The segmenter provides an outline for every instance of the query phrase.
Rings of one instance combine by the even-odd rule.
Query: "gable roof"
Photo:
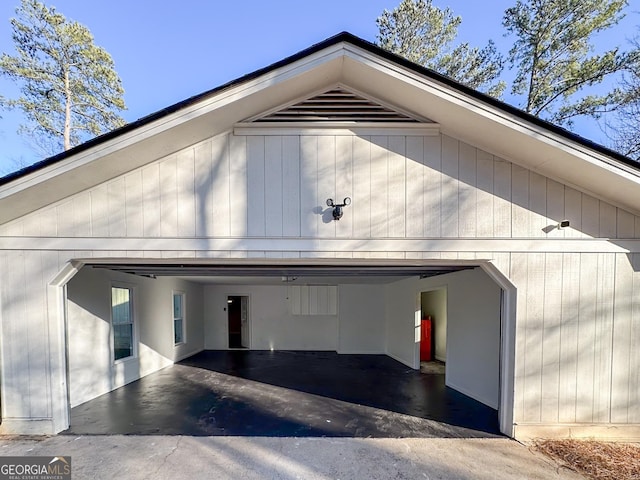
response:
[[[640,215],[640,164],[614,151],[461,84],[432,70],[422,67],[347,32],[342,32],[280,61],[213,89],[194,96],[56,155],[0,178],[0,201],[11,208],[0,209],[0,224],[137,167],[229,129],[235,124],[285,104],[293,98],[325,86],[347,84],[361,91],[371,92],[419,118],[429,118],[441,125],[442,131],[494,154],[631,211]]]

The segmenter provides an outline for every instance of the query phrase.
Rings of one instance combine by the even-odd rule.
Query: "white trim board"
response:
[[[597,438],[598,440],[616,442],[637,442],[640,438],[640,425],[636,424],[617,424],[613,423],[591,424],[521,424],[514,425],[514,438],[523,441],[529,441],[539,438],[555,438],[564,439],[568,438],[585,439],[592,439]]]
[[[324,135],[347,136],[374,136],[378,135],[393,136],[436,136],[440,134],[439,124],[409,124],[387,123],[342,123],[334,122],[322,123],[289,122],[285,123],[257,123],[237,123],[232,133],[237,136],[246,135],[278,136],[287,135],[295,136],[300,135]]]
[[[517,252],[598,253],[640,253],[640,239],[530,239],[526,238],[508,239],[416,238],[378,239],[356,238],[343,239],[335,238],[283,238],[249,237],[202,238],[186,237],[156,238],[40,237],[0,237],[0,250],[41,250],[79,251],[229,251],[326,252]]]

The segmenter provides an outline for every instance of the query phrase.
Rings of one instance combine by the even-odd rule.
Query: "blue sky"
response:
[[[127,121],[132,121],[189,97],[270,64],[344,30],[374,42],[377,31],[375,20],[385,8],[392,10],[400,0],[248,0],[242,1],[182,0],[178,2],[150,0],[46,0],[47,5],[54,5],[60,13],[87,26],[94,35],[96,44],[106,49],[112,56],[126,92],[125,97],[128,109],[123,115]],[[463,20],[458,39],[482,47],[491,38],[505,54],[512,40],[504,37],[501,22],[504,10],[514,4],[516,0],[492,0],[485,2],[466,0],[433,0],[434,5],[443,8],[448,6]],[[42,158],[29,141],[19,137],[15,132],[21,119],[19,114],[3,112],[0,121],[0,174],[7,173],[22,163],[31,163]],[[635,26],[640,24],[640,0],[632,0],[626,21],[601,39],[602,46],[622,43],[635,34]],[[0,5],[0,52],[14,53],[9,20],[20,0],[1,0]],[[576,127],[578,133],[605,144],[603,134],[593,122],[584,122]],[[17,94],[17,88],[9,80],[0,78],[0,93],[9,96]],[[513,103],[517,99],[505,98]]]

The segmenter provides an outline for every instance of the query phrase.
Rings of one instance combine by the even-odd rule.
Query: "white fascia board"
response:
[[[488,238],[479,239],[441,238],[368,239],[364,238],[337,239],[333,238],[251,238],[237,237],[215,238],[143,238],[33,237],[8,237],[0,237],[0,250],[46,250],[69,251],[189,251],[264,251],[291,252],[335,252],[339,251],[358,252],[478,252],[499,253],[504,252],[587,253],[640,253],[640,239],[580,239]]]
[[[426,92],[445,100],[449,103],[462,107],[467,111],[475,113],[492,121],[550,144],[572,155],[582,155],[584,160],[602,166],[609,166],[611,171],[617,173],[621,170],[630,174],[633,178],[640,179],[640,170],[618,162],[597,151],[586,148],[585,146],[531,123],[521,118],[454,89],[433,79],[428,79],[406,68],[388,61],[352,45],[345,47],[346,57],[382,71],[389,76],[421,88]],[[537,167],[546,164],[550,160],[544,160],[530,166]]]
[[[111,139],[82,152],[26,175],[0,187],[0,200],[54,177],[64,174],[108,155],[119,152],[146,139],[157,136],[189,121],[220,109],[266,89],[295,78],[322,65],[341,58],[343,46],[338,44],[263,75],[255,79],[233,86],[199,102],[162,117],[157,120]],[[337,74],[339,65],[333,66]],[[225,127],[232,128],[233,121]],[[212,131],[211,137],[220,132]]]

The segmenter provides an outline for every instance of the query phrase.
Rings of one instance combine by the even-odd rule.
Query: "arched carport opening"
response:
[[[345,288],[345,295],[358,301],[367,298],[367,291],[384,292],[385,314],[384,353],[413,368],[419,367],[419,340],[415,339],[416,319],[421,315],[415,299],[423,281],[454,275],[465,275],[465,271],[480,271],[500,289],[497,325],[499,350],[497,402],[500,430],[503,434],[511,435],[513,423],[513,367],[515,308],[515,288],[491,262],[474,260],[420,261],[338,260],[298,259],[270,261],[245,259],[241,260],[121,259],[110,258],[79,260],[71,263],[52,286],[63,301],[57,310],[66,323],[65,329],[68,352],[73,352],[69,347],[69,309],[73,310],[76,306],[69,306],[66,285],[80,269],[102,275],[142,279],[147,283],[164,278],[178,279],[200,285],[208,292],[221,292],[225,299],[241,286],[260,284],[264,287],[274,285],[286,291],[287,302],[297,302],[293,308],[312,310],[318,306],[324,291],[328,292],[326,300],[331,304],[331,290],[316,289],[314,295],[312,286]],[[403,300],[396,298],[394,290],[404,283],[417,285],[410,293],[411,300],[402,304],[402,309],[412,315],[407,324],[402,314],[397,324],[395,318],[390,318],[391,303]],[[61,404],[68,413],[74,387],[74,375],[68,373],[68,366],[74,359],[65,359],[65,381],[71,383]],[[403,330],[397,339],[388,337],[389,322]],[[259,351],[265,349],[262,339],[256,338],[254,344]],[[144,296],[136,302],[150,302],[153,297]],[[308,302],[314,302],[313,295],[319,296],[315,307]],[[346,328],[344,335],[358,335]],[[341,308],[342,315],[347,315],[349,308]],[[307,295],[306,305],[299,295]],[[338,337],[342,325],[338,319]],[[261,329],[254,326],[252,335]],[[411,336],[409,340],[404,335],[407,330]],[[337,299],[336,305],[345,306]],[[299,288],[292,294],[294,286]],[[63,415],[61,425],[65,422]]]

